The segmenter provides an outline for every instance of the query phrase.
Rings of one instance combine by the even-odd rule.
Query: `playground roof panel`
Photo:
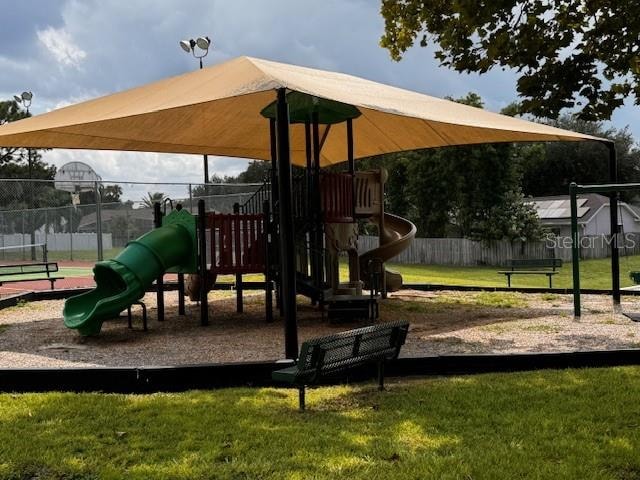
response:
[[[270,155],[268,122],[260,112],[275,100],[276,89],[282,88],[357,107],[361,114],[353,120],[355,136],[355,157],[359,158],[398,151],[454,145],[500,142],[604,140],[598,138],[498,114],[352,76],[246,57],[240,57],[224,63],[60,109],[0,126],[0,146],[94,149],[218,155],[268,160]],[[343,162],[347,152],[345,123],[330,125],[321,154],[322,166]],[[305,165],[304,125],[291,124],[292,162],[299,165]],[[322,125],[321,134],[329,126]]]

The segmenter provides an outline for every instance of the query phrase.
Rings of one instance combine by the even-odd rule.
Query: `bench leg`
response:
[[[147,313],[146,304],[145,304],[141,302],[140,304],[142,308],[143,328],[143,329],[146,333],[148,331],[147,324]]]
[[[305,401],[305,386],[301,386],[300,388],[299,386],[299,411],[305,411],[305,406],[306,408]]]
[[[128,324],[128,328],[132,330],[132,305],[140,305],[142,309],[142,313],[143,329],[146,333],[148,331],[147,320],[147,310],[146,305],[142,302],[137,302],[127,307]]]
[[[378,363],[378,390],[383,392],[384,388],[384,361],[382,361]]]
[[[185,288],[184,273],[178,273],[178,315],[185,315]]]
[[[507,278],[508,288],[511,288],[511,276],[510,274],[506,274]]]
[[[49,280],[51,285],[51,290],[54,290],[55,288],[55,279],[51,279]]]
[[[549,279],[549,287],[551,290],[552,286],[552,275],[548,275]]]

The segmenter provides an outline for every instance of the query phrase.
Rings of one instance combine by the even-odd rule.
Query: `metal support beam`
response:
[[[571,228],[572,248],[572,263],[573,285],[574,311],[574,315],[577,319],[581,316],[580,281],[580,276],[579,261],[580,257],[579,248],[579,235],[577,217],[577,185],[571,182],[570,187]]]
[[[355,223],[356,195],[355,172],[354,147],[353,130],[352,119],[350,118],[346,120],[347,132],[347,152],[348,166],[349,172],[351,176],[352,190],[352,212],[353,220]]]
[[[611,264],[612,286],[612,293],[614,304],[620,304],[620,280],[618,235],[619,231],[618,222],[618,191],[614,191],[610,193],[610,221],[611,243]],[[609,180],[612,184],[617,182],[617,159],[615,145],[612,141],[605,144],[609,150]]]
[[[296,359],[298,355],[298,342],[296,292],[295,243],[294,221],[292,203],[292,170],[290,158],[289,119],[289,109],[286,97],[286,88],[279,88],[277,94],[276,136],[277,137],[279,206],[280,242],[281,285],[282,293],[282,307],[284,316],[285,336],[285,357],[289,359]]]
[[[320,160],[321,144],[319,132],[319,116],[318,112],[312,112],[312,149],[313,153],[312,198],[311,209],[313,222],[312,233],[312,260],[315,264],[313,282],[315,286],[321,288],[324,281],[323,274],[323,265],[324,259],[322,255],[323,241],[323,224],[321,200],[320,171]],[[321,302],[321,308],[325,307]]]
[[[316,209],[314,205],[314,200],[316,193],[314,186],[313,164],[311,134],[311,121],[305,121],[305,151],[306,159],[305,182],[305,196],[306,210],[312,218]],[[316,250],[316,226],[313,219],[308,234],[308,243],[304,247],[306,251],[310,266],[310,276],[313,283],[317,285],[318,271],[318,253]],[[316,300],[314,297],[311,301],[312,306],[316,304]]]
[[[237,313],[243,313],[243,279],[241,273],[236,273],[235,277],[236,299],[236,309]],[[237,231],[234,235],[234,239],[236,243],[236,255],[239,255],[240,248],[240,239],[238,236],[239,232]],[[236,216],[240,214],[240,206],[237,201],[233,206],[233,212]]]
[[[102,202],[99,182],[94,183],[96,202],[96,226],[97,238],[98,258],[99,262],[103,260],[103,249],[102,226]]]
[[[207,254],[206,231],[207,223],[204,200],[200,199],[198,202],[198,230],[199,252],[199,271],[201,287],[199,293],[201,325],[205,326],[209,324],[208,295],[208,275]]]
[[[279,205],[279,198],[277,154],[276,119],[270,119],[270,153],[272,166],[271,171],[271,189],[272,213],[272,220],[271,241],[272,245],[279,245],[278,217]],[[274,276],[276,299],[276,306],[281,317],[283,315],[282,306],[282,298],[281,294],[282,290],[280,283],[280,274],[274,270]],[[277,247],[272,251],[273,257],[270,261],[275,265],[279,264],[279,254]]]
[[[163,274],[161,273],[158,277],[156,281],[157,287],[157,316],[158,321],[164,321],[164,291]],[[162,225],[162,217],[161,206],[159,202],[155,202],[153,205],[154,219],[154,228],[160,228]]]
[[[270,219],[271,217],[270,205],[268,200],[263,201],[263,210],[265,226],[265,238],[264,242],[265,260],[265,303],[266,319],[267,323],[273,322],[273,309],[272,300],[273,296],[272,287],[273,283],[272,272],[271,247],[271,240],[273,233]]]

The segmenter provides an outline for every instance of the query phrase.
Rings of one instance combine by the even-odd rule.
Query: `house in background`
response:
[[[609,197],[597,194],[585,194],[577,196],[579,234],[585,236],[610,235],[609,207]],[[558,236],[567,237],[571,236],[570,200],[568,194],[559,196],[537,197],[532,198],[529,203],[533,204],[540,219],[542,225]],[[640,216],[633,207],[624,202],[618,201],[618,223],[621,227],[621,233],[640,233]]]

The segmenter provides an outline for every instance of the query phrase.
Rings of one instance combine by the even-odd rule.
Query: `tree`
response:
[[[246,170],[242,172],[236,177],[228,177],[227,183],[261,183],[268,179],[271,171],[271,162],[259,160],[254,160],[249,163]]]
[[[155,193],[148,192],[147,197],[143,197],[141,200],[142,205],[146,208],[153,208],[155,203],[161,203],[165,200],[166,196],[163,192],[153,192]]]
[[[390,172],[387,188],[387,207],[389,211],[411,219],[416,225],[420,236],[440,237],[454,235],[484,241],[503,239],[539,239],[542,233],[535,211],[525,200],[520,187],[521,170],[516,158],[513,146],[508,144],[449,147],[386,155],[360,162],[360,169],[384,167]],[[483,101],[475,92],[455,101],[482,108]]]
[[[99,185],[100,197],[102,203],[119,204],[123,205],[121,197],[123,193],[122,186],[115,184],[113,185]],[[80,192],[80,203],[84,205],[89,204],[95,204],[96,202],[95,190],[92,188],[91,190]]]
[[[581,107],[579,115],[582,120],[609,119],[612,113],[631,94],[640,105],[640,57],[638,41],[640,34],[640,17],[637,13],[637,3],[618,0],[514,0],[503,2],[460,0],[453,2],[437,0],[382,0],[381,12],[385,22],[385,32],[381,39],[381,46],[388,49],[395,61],[420,37],[420,46],[436,45],[435,57],[443,65],[460,72],[484,73],[495,67],[515,69],[519,75],[517,90],[522,99],[521,109],[538,117],[557,118],[563,108]]]
[[[16,101],[10,100],[12,101],[0,101],[0,125],[25,118],[31,116],[25,110],[21,109]],[[25,149],[0,147],[0,167],[1,167],[8,163],[22,160],[26,153]]]
[[[539,196],[567,194],[570,182],[575,182],[585,184],[606,182],[609,177],[608,152],[604,145],[598,142],[551,142],[544,144],[515,146],[518,161],[521,166],[523,191],[528,195]],[[607,128],[600,122],[587,122],[565,114],[557,120],[550,123],[554,126],[603,138],[612,139],[615,143],[618,160],[618,178],[620,182],[640,182],[640,151],[628,129]],[[625,194],[626,199],[631,198]]]

